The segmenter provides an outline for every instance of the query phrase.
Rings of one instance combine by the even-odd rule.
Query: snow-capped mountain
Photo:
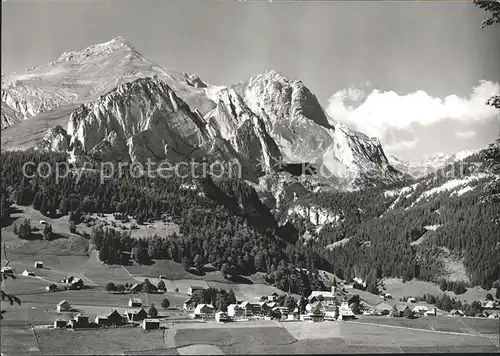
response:
[[[187,159],[205,156],[211,160],[237,160],[243,165],[245,177],[255,180],[259,175],[277,173],[276,163],[311,163],[319,166],[321,178],[336,180],[356,185],[365,181],[373,184],[396,181],[402,177],[401,173],[392,168],[378,140],[352,130],[328,117],[315,96],[301,81],[290,79],[274,71],[268,71],[239,84],[230,86],[215,86],[207,83],[197,76],[159,67],[139,54],[132,45],[120,37],[108,42],[91,46],[79,51],[65,52],[55,61],[47,65],[2,77],[2,108],[7,107],[7,116],[2,116],[2,126],[7,128],[1,137],[9,138],[9,133],[26,130],[20,121],[31,120],[34,124],[43,112],[45,130],[58,124],[65,128],[69,142],[68,148],[72,154],[90,153],[131,160],[166,159],[176,162]],[[66,149],[66,137],[58,127],[37,138],[23,138],[37,148]],[[67,122],[55,109],[74,106]],[[15,140],[9,140],[8,149],[16,149]],[[166,143],[169,149],[167,154],[163,148]]]
[[[422,177],[431,174],[444,167],[452,163],[461,161],[478,151],[465,150],[454,153],[437,153],[419,160],[407,162],[394,155],[388,155],[388,159],[391,165],[399,170],[416,178]]]

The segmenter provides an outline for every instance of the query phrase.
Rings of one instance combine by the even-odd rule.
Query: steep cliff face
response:
[[[41,141],[35,146],[35,150],[45,151],[60,152],[66,152],[69,147],[69,138],[65,129],[58,125],[51,127],[47,130],[45,135]]]
[[[344,184],[357,184],[368,176],[373,180],[381,178],[389,182],[399,179],[400,175],[391,167],[378,140],[351,130],[343,124],[331,124],[334,120],[326,115],[318,100],[304,84],[300,81],[290,79],[274,71],[268,71],[263,74],[232,87],[237,94],[242,97],[251,110],[262,118],[270,135],[274,139],[278,146],[285,162],[301,163],[306,162],[315,164],[318,168],[317,174],[328,179],[340,178]]]
[[[269,133],[279,146],[285,160],[289,162],[314,162],[319,158],[332,142],[332,138],[328,131],[330,127],[327,117],[317,99],[302,82],[290,79],[274,71],[266,71],[265,73],[252,78],[248,81],[234,86],[234,90],[240,95],[251,110],[262,118]]]
[[[108,42],[91,46],[79,51],[64,52],[56,62],[2,78],[2,107],[7,109],[2,118],[2,127],[7,127],[19,120],[30,118],[35,121],[41,115],[56,117],[58,125],[65,126],[59,122],[59,116],[49,114],[64,106],[80,105],[71,116],[67,127],[72,153],[85,152],[118,159],[144,160],[148,158],[165,159],[176,162],[205,157],[215,160],[238,160],[245,173],[244,178],[256,178],[264,174],[276,174],[282,162],[295,164],[312,163],[318,167],[317,176],[304,179],[320,185],[355,188],[366,181],[377,185],[378,179],[388,183],[400,177],[390,166],[379,142],[339,124],[327,116],[313,93],[300,81],[288,78],[274,71],[268,71],[245,82],[227,87],[210,85],[197,76],[159,67],[141,56],[130,43],[119,37]],[[40,141],[42,130],[36,139],[24,141]],[[46,139],[42,146],[49,147]],[[169,147],[165,154],[165,144]]]
[[[166,158],[176,161],[184,159],[189,153],[198,149],[201,144],[209,138],[201,118],[190,110],[188,106],[178,97],[168,85],[155,78],[141,78],[129,83],[124,84],[103,96],[96,102],[82,105],[71,115],[68,126],[68,132],[71,136],[71,146],[85,151],[90,151],[103,141],[113,141],[113,147],[124,143],[128,148],[128,153],[132,159],[142,160],[148,157],[165,157],[164,144],[168,145],[169,149]]]
[[[155,77],[139,79],[122,85],[105,95],[95,102],[82,105],[71,115],[68,126],[68,132],[71,138],[70,147],[74,153],[87,152],[94,153],[113,152],[114,155],[125,152],[131,160],[144,161],[150,158],[155,161],[165,159],[171,162],[188,162],[192,159],[199,160],[205,157],[209,162],[217,160],[226,162],[236,160],[241,164],[243,171],[251,176],[261,170],[268,173],[272,169],[271,162],[277,159],[279,151],[267,134],[262,122],[245,107],[231,101],[230,97],[226,96],[227,104],[222,98],[217,108],[212,114],[204,118],[197,112],[193,112],[187,104],[174,93],[173,89],[160,79]],[[236,105],[236,116],[228,115],[226,106]],[[257,162],[262,162],[260,168]]]
[[[19,121],[23,120],[23,118],[21,114],[13,109],[8,105],[2,101],[1,104],[1,126],[0,126],[2,130],[7,127],[12,125]]]

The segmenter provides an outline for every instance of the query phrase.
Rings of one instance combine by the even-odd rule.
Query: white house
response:
[[[320,301],[327,305],[335,305],[337,300],[335,296],[332,292],[324,291],[313,291],[308,298],[308,302]]]
[[[339,318],[342,319],[342,320],[355,318],[355,316],[353,312],[350,307],[349,308],[348,302],[342,302],[339,308]]]
[[[214,317],[215,308],[212,305],[208,304],[198,304],[194,310],[194,314],[195,318],[208,319],[213,319]]]
[[[218,322],[225,322],[230,321],[230,319],[227,313],[220,311],[215,313],[215,320]]]
[[[34,267],[37,268],[43,268],[44,264],[43,266],[43,262],[39,261],[35,261],[37,262],[34,262]]]
[[[275,292],[271,294],[272,295],[267,296],[267,300],[270,302],[275,302],[277,299],[279,295]]]
[[[145,330],[159,329],[160,327],[160,321],[157,319],[144,319],[142,322],[142,328]]]
[[[495,302],[493,301],[487,301],[482,303],[482,307],[488,309],[493,309],[495,306]]]
[[[424,313],[425,316],[437,316],[437,308],[432,308],[434,309],[429,310]]]
[[[319,322],[324,321],[325,314],[323,309],[321,309],[319,304],[316,304],[316,306],[312,308],[310,312],[307,314],[307,318],[302,319],[305,320],[315,322]]]
[[[8,266],[5,266],[1,268],[1,271],[2,273],[11,274],[14,272],[12,267]]]
[[[325,307],[323,303],[324,302],[314,302],[312,303],[308,303],[306,306],[306,311],[310,313],[317,309],[321,310],[324,314],[325,310]]]
[[[56,310],[59,312],[65,312],[70,310],[71,308],[70,304],[65,300],[63,300],[57,304]]]
[[[235,318],[241,318],[245,316],[246,312],[245,308],[242,307],[236,304],[230,304],[227,308],[228,317],[229,316]]]
[[[410,303],[416,303],[416,299],[412,297],[411,297],[407,299],[407,302]]]
[[[24,270],[22,273],[23,276],[33,276],[33,277],[35,276],[34,272],[28,270]]]
[[[191,295],[197,291],[203,291],[205,288],[201,286],[190,286],[188,289],[188,295]]]
[[[129,298],[128,306],[131,307],[142,307],[142,300],[138,298],[131,298],[130,300]]]

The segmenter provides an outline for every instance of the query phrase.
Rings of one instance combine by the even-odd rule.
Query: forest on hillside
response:
[[[443,176],[427,177],[418,181],[412,194],[394,203],[398,195],[386,195],[388,189],[376,188],[352,192],[311,193],[287,204],[316,205],[340,214],[341,222],[326,226],[317,233],[311,223],[295,217],[285,226],[279,226],[269,210],[259,199],[255,190],[243,181],[232,179],[213,180],[209,178],[192,180],[173,177],[167,179],[137,178],[126,176],[108,179],[101,185],[99,173],[90,170],[79,177],[73,172],[56,182],[55,176],[27,178],[21,173],[24,162],[47,162],[55,169],[58,162],[67,162],[64,154],[25,151],[3,153],[1,157],[2,201],[2,226],[9,221],[8,207],[10,203],[32,206],[47,216],[68,215],[74,225],[87,213],[111,213],[131,216],[144,224],[170,216],[180,227],[180,234],[162,238],[136,240],[111,229],[95,228],[91,237],[98,249],[101,259],[109,263],[124,263],[123,252],[132,253],[139,262],[147,263],[149,259],[170,259],[183,264],[187,270],[209,263],[231,278],[263,271],[275,285],[300,294],[316,288],[325,288],[319,280],[317,271],[322,268],[348,280],[356,276],[375,284],[381,277],[400,277],[407,281],[414,278],[438,282],[442,277],[443,267],[443,247],[457,258],[462,258],[472,283],[489,289],[500,277],[500,251],[497,234],[500,214],[500,204],[494,200],[496,185],[482,181],[476,182],[478,188],[460,196],[440,194],[416,203],[415,199],[426,190],[443,184],[447,178]],[[498,168],[498,145],[483,151],[475,158],[485,163],[483,169],[493,173]],[[345,239],[346,243],[340,248],[324,249],[327,245]],[[311,231],[314,238],[307,241],[297,238],[306,231]],[[425,226],[440,225],[435,231],[426,231]],[[182,189],[184,183],[198,188]]]

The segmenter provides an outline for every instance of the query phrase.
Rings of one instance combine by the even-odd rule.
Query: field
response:
[[[145,331],[139,328],[123,328],[115,329],[111,328],[102,330],[89,330],[72,332],[65,330],[49,330],[40,329],[35,331],[39,340],[38,347],[43,354],[61,355],[74,354],[123,354],[124,352],[133,353],[137,351],[160,350],[165,349],[163,341],[163,330]]]
[[[400,279],[392,278],[383,280],[386,289],[385,292],[390,293],[396,301],[403,297],[421,297],[425,294],[431,294],[437,296],[443,295],[443,294],[438,285],[430,282],[418,281],[411,281],[403,283]],[[445,292],[451,297],[466,302],[471,303],[478,300],[484,300],[487,293],[491,293],[495,296],[495,288],[487,291],[479,287],[472,288],[468,288],[465,294],[456,295],[452,292]]]
[[[16,295],[23,301],[21,306],[1,303],[6,312],[1,322],[2,350],[3,355],[48,354],[212,354],[347,353],[465,351],[496,351],[498,325],[496,320],[445,317],[423,318],[413,320],[376,317],[360,317],[356,322],[329,322],[319,323],[260,321],[236,322],[229,325],[194,321],[180,308],[188,297],[188,287],[195,285],[217,288],[233,289],[238,300],[250,300],[279,291],[265,282],[264,274],[259,273],[233,281],[224,278],[221,273],[206,265],[204,275],[197,275],[184,270],[178,262],[156,259],[152,265],[110,266],[101,263],[96,251],[89,251],[89,240],[69,232],[67,217],[51,220],[30,207],[18,207],[18,212],[13,214],[18,223],[28,217],[40,235],[43,227],[39,220],[46,220],[61,237],[53,241],[36,240],[22,241],[14,235],[12,225],[2,229],[2,238],[6,241],[8,264],[15,269],[18,278],[2,282],[2,290]],[[160,320],[166,329],[146,332],[139,328],[84,330],[55,330],[45,328],[59,318],[68,320],[78,312],[83,312],[92,318],[115,309],[121,312],[128,308],[128,301],[132,296],[140,298],[147,309],[153,302],[158,308]],[[105,285],[110,281],[116,284],[134,284],[147,278],[156,285],[164,274],[167,293],[118,294],[105,292]],[[434,292],[437,287],[429,283],[419,282],[400,283],[396,280],[391,283],[386,282],[387,291],[396,298],[391,303],[396,303],[399,296],[415,296]],[[57,284],[68,275],[82,278],[88,288],[75,291],[46,292],[45,287],[53,283]],[[381,301],[378,296],[358,290],[346,290],[359,295],[366,304],[373,305]],[[74,310],[70,313],[56,313],[56,304],[66,299]],[[36,277],[24,277],[19,274],[25,269],[34,270]],[[160,306],[164,297],[170,301],[170,308],[165,310]],[[467,293],[482,297],[485,291],[471,289]],[[42,261],[45,266],[41,269],[32,267],[35,261]],[[325,281],[333,281],[333,275],[321,273]],[[79,231],[91,231],[88,226],[79,226]]]
[[[372,316],[361,316],[355,323],[364,323],[385,325],[411,328],[436,331],[471,334],[478,335],[498,335],[499,331],[498,324],[498,320],[493,319],[477,318],[449,317],[450,316],[436,317],[421,317],[417,319],[395,318]]]

